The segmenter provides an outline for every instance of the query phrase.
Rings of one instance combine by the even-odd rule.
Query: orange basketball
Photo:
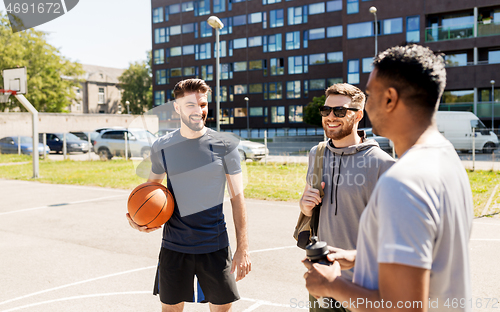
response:
[[[172,195],[164,185],[153,182],[146,182],[136,187],[129,196],[127,205],[129,213],[134,222],[141,226],[147,226],[148,228],[152,228],[160,226],[166,223],[170,218],[174,209],[174,200]]]

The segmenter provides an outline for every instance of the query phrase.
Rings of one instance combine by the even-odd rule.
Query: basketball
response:
[[[146,182],[136,187],[129,196],[127,207],[130,215],[134,222],[141,226],[146,226],[149,228],[153,228],[158,227],[166,223],[170,218],[174,209],[174,200],[172,195],[164,185],[153,182]]]

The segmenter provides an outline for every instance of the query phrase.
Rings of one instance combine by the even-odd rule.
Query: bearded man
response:
[[[335,248],[350,250],[356,249],[356,245],[360,217],[368,202],[374,188],[381,175],[394,164],[394,160],[380,148],[376,140],[366,139],[365,131],[358,131],[358,125],[363,116],[363,111],[365,103],[365,94],[355,86],[343,83],[330,86],[325,93],[327,97],[324,106],[320,107],[320,112],[322,116],[322,124],[326,135],[329,139],[323,155],[323,177],[314,177],[313,172],[317,146],[312,148],[309,155],[309,164],[304,192],[300,202],[300,209],[307,216],[311,216],[313,208],[321,203],[318,228],[317,232],[320,240]],[[310,311],[347,311],[343,307],[335,307],[335,300],[326,299],[319,303],[313,296],[309,295]],[[321,198],[319,190],[312,187],[317,179],[321,179],[325,197]],[[353,276],[353,269],[342,271],[342,276],[350,280]]]

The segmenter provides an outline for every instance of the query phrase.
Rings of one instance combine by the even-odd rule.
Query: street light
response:
[[[215,111],[216,117],[216,131],[220,131],[220,67],[220,45],[219,36],[220,30],[225,26],[218,17],[214,16],[210,16],[207,20],[207,22],[210,26],[216,30],[216,113]]]
[[[491,95],[492,103],[492,130],[494,133],[494,90],[495,80],[491,80],[490,82],[492,87]]]
[[[249,99],[250,98],[246,97],[244,99],[246,102],[246,107],[247,123],[247,135],[249,139],[250,137],[249,120]]]
[[[130,108],[129,110],[130,103],[131,102],[127,101],[125,103],[127,107],[127,114],[130,114]]]
[[[377,39],[378,31],[377,18],[376,11],[377,13],[377,9],[375,6],[371,6],[373,7],[370,7],[369,12],[373,14],[375,19],[374,29],[375,41],[375,56],[377,56],[378,50],[378,43]]]

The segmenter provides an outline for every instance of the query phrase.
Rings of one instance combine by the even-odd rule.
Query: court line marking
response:
[[[92,199],[77,201],[72,202],[55,204],[38,207],[24,209],[0,213],[0,216],[4,215],[17,213],[22,212],[37,210],[49,208],[53,208],[58,207],[71,205],[85,203],[97,201],[111,198],[122,197],[127,195],[128,197],[128,194],[123,194],[119,195],[116,195],[103,197]]]

